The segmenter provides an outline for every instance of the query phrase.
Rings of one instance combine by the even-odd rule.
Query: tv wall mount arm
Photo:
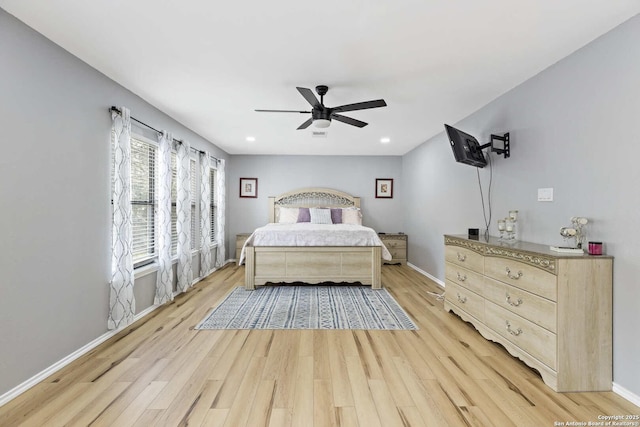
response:
[[[500,154],[504,155],[504,158],[510,158],[510,144],[509,133],[505,133],[503,136],[491,134],[491,140],[490,142],[479,147],[481,150],[487,148],[491,148],[491,151],[496,153],[500,155]],[[493,146],[495,140],[503,142],[503,148],[497,148]]]

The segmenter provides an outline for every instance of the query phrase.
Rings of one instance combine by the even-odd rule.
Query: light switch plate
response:
[[[540,201],[545,202],[549,202],[553,201],[553,188],[539,188],[538,191],[538,195],[537,200]]]

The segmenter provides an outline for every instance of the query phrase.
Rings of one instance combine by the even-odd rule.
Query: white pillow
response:
[[[299,208],[293,208],[279,207],[279,216],[278,223],[284,223],[288,224],[292,223],[296,223],[298,219]]]
[[[327,208],[310,208],[310,218],[312,224],[332,224],[331,214],[331,210]]]
[[[349,224],[362,225],[362,215],[359,208],[348,208],[342,210],[342,224]]]

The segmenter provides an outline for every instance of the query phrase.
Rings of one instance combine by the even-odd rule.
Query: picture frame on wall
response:
[[[376,179],[376,189],[375,198],[393,198],[393,179],[387,178],[383,178],[379,179]]]
[[[244,198],[257,198],[258,194],[258,178],[240,178],[240,188],[239,197]]]

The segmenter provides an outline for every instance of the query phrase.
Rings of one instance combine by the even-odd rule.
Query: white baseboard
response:
[[[2,406],[61,369],[95,348],[127,327],[128,325],[116,330],[109,331],[37,374],[0,396],[0,406]],[[613,383],[612,391],[635,405],[640,406],[640,397],[632,392],[617,384]],[[444,282],[425,271],[410,263],[407,263],[408,266],[432,280],[444,288],[445,286]],[[162,306],[160,305],[153,305],[142,311],[135,316],[133,322],[140,319]],[[194,281],[195,283],[203,279],[199,278]],[[235,262],[232,260],[227,260],[226,263]]]
[[[640,396],[619,385],[614,382],[613,384],[612,391],[637,406],[640,406]]]
[[[115,330],[109,331],[70,354],[22,383],[0,396],[0,406],[2,406],[19,395],[23,393],[40,382],[98,346],[128,326],[128,325]],[[132,323],[144,317],[163,305],[153,305],[135,315]],[[195,278],[192,283],[192,286],[206,277],[207,276]],[[214,268],[206,276],[218,270]],[[175,292],[174,297],[178,295],[181,292]],[[227,260],[225,263],[233,262],[233,260]]]
[[[407,263],[407,267],[408,266],[413,269],[435,282],[442,287],[445,288],[445,283],[441,280],[437,278],[429,273],[410,263]]]
[[[109,331],[60,360],[22,383],[0,396],[0,406],[2,406],[61,369],[90,351],[109,339],[128,326],[128,325],[115,330]],[[153,305],[135,315],[133,322],[142,318],[161,306],[162,305]]]

